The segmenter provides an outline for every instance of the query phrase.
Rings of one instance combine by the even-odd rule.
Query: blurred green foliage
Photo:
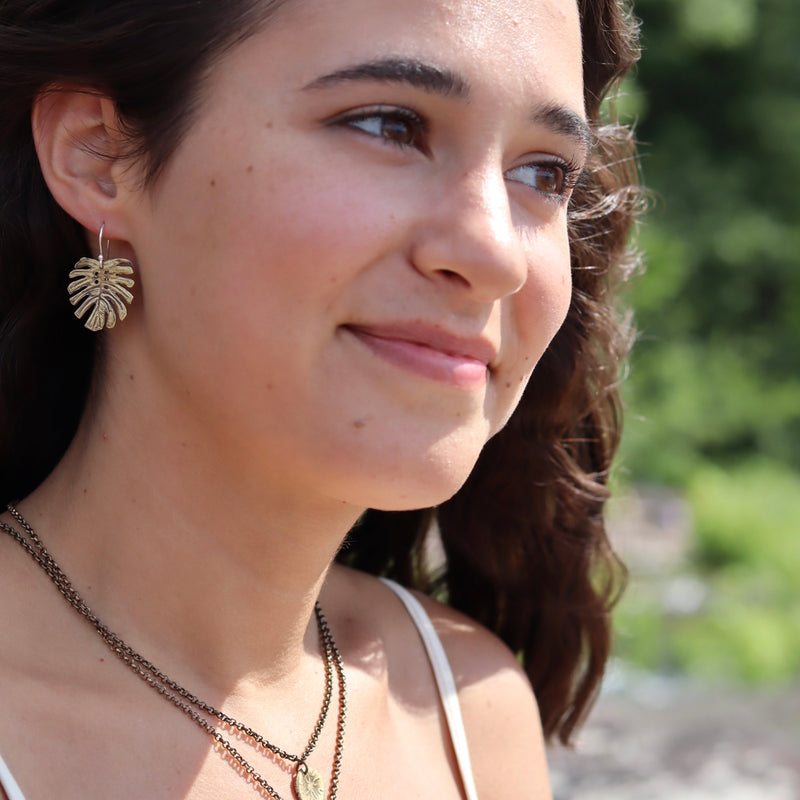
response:
[[[634,576],[628,595],[617,611],[618,650],[626,659],[649,669],[684,673],[715,681],[735,680],[747,683],[787,681],[800,677],[800,539],[797,529],[800,518],[800,475],[775,461],[755,459],[729,470],[707,464],[694,471],[687,493],[695,516],[694,550],[687,573],[661,575],[657,581]],[[695,609],[683,609],[668,597],[689,577],[689,593],[702,592]]]
[[[699,566],[708,570],[747,566],[757,570],[768,569],[771,573],[773,589],[793,593],[800,602],[800,536],[797,531],[800,518],[800,476],[767,462],[753,460],[749,465],[725,471],[711,467],[700,469],[694,474],[689,494],[695,515],[696,548],[695,561]]]
[[[636,0],[635,9],[643,24],[643,57],[636,75],[625,86],[618,108],[635,122],[642,149],[642,174],[655,200],[639,234],[647,268],[631,292],[639,333],[626,392],[627,418],[621,463],[625,480],[666,484],[686,493],[695,515],[697,544],[689,569],[709,587],[709,599],[701,613],[679,620],[665,618],[655,599],[634,589],[620,610],[622,654],[640,663],[720,677],[731,676],[753,681],[800,676],[800,8],[795,0]]]

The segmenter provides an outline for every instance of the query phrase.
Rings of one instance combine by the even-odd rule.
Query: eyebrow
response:
[[[589,125],[584,118],[568,107],[555,104],[548,104],[534,109],[530,120],[554,132],[568,137],[574,140],[588,152],[593,149],[595,142],[595,137]]]
[[[469,93],[469,87],[465,80],[450,70],[420,61],[396,58],[388,58],[355,65],[321,76],[302,88],[313,89],[323,88],[350,81],[370,80],[379,82],[402,83],[434,93],[449,97],[466,98]]]
[[[319,77],[304,86],[303,90],[323,89],[343,83],[359,81],[370,81],[405,84],[429,92],[456,99],[469,99],[470,89],[468,82],[458,74],[446,68],[412,59],[386,58],[353,65]],[[593,149],[594,139],[591,129],[583,117],[568,107],[552,103],[534,108],[530,116],[531,121],[557,134],[565,136],[587,151]]]

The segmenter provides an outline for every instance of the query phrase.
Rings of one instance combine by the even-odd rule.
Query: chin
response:
[[[418,463],[401,474],[394,474],[374,490],[367,507],[383,511],[407,511],[440,505],[448,500],[459,491],[466,481],[474,466],[478,456],[479,450],[473,459],[460,458],[457,462],[450,460],[426,460],[423,464]]]

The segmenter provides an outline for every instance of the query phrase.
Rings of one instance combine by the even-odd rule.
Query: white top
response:
[[[441,642],[426,611],[420,603],[409,591],[392,581],[384,578],[380,579],[399,596],[407,609],[419,632],[429,658],[443,706],[446,720],[467,800],[479,800],[474,782],[465,731],[452,670]],[[9,800],[25,800],[25,797],[7,766],[0,755],[0,784]]]
[[[0,755],[0,787],[2,787],[9,800],[26,800],[15,780]]]
[[[394,591],[403,602],[419,632],[428,655],[437,685],[467,800],[479,800],[474,781],[467,740],[453,673],[442,644],[427,613],[422,605],[411,592],[390,579],[380,578],[384,583]]]

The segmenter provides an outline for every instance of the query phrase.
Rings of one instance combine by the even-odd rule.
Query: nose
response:
[[[413,242],[411,257],[414,267],[429,278],[466,289],[475,300],[491,302],[516,292],[524,285],[528,275],[528,261],[522,232],[515,226],[505,180],[501,170],[486,168],[466,173],[431,192],[427,200],[420,203],[418,209],[420,221]]]

